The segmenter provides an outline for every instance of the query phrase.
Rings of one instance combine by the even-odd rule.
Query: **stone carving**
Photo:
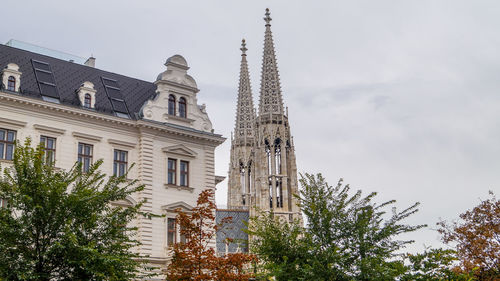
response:
[[[264,45],[264,49],[262,65],[261,84],[260,92],[259,115],[276,113],[277,114],[283,114],[283,103],[280,83],[278,70],[275,53],[270,21],[272,20],[268,9],[266,9],[266,16],[264,19],[266,22],[266,27]]]
[[[266,26],[259,110],[259,115],[256,116],[252,97],[246,57],[246,46],[244,40],[242,44],[242,55],[236,115],[235,133],[232,139],[228,183],[228,209],[248,209],[252,217],[257,209],[273,212],[288,219],[301,218],[300,210],[297,204],[297,199],[292,195],[298,193],[297,174],[294,149],[287,116],[283,110],[283,104],[278,72],[270,27],[271,20],[269,10],[266,10]]]
[[[197,106],[197,96],[198,90],[196,82],[187,72],[189,68],[185,59],[179,55],[175,55],[166,60],[165,64],[167,70],[159,74],[155,83],[157,86],[157,94],[152,99],[147,101],[143,106],[141,112],[144,119],[160,122],[165,122],[172,123],[183,126],[187,126],[201,131],[212,132],[213,130],[212,124],[207,114],[205,105]],[[180,116],[179,107],[179,102],[182,97],[186,102],[186,116]],[[175,108],[173,112],[169,112],[169,95],[175,96]]]

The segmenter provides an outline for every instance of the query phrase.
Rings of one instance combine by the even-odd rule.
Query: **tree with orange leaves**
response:
[[[191,213],[186,213],[179,210],[176,221],[180,228],[180,235],[185,237],[185,243],[174,243],[172,260],[169,265],[167,275],[167,280],[175,281],[180,280],[206,281],[210,280],[227,281],[231,280],[244,281],[248,280],[254,276],[246,270],[249,264],[256,261],[256,257],[250,254],[238,253],[229,254],[222,257],[217,257],[214,248],[210,246],[215,240],[216,231],[222,226],[215,224],[215,214],[216,206],[214,202],[214,192],[211,188],[201,192],[197,201],[197,206],[193,209]],[[232,218],[227,218],[223,223],[227,222]]]
[[[442,240],[446,243],[456,243],[457,253],[461,263],[461,269],[466,272],[474,272],[478,280],[500,280],[500,200],[497,200],[492,192],[490,192],[491,198],[482,202],[474,208],[460,215],[460,221],[449,224],[443,220],[437,224],[440,226],[439,232],[443,235]]]

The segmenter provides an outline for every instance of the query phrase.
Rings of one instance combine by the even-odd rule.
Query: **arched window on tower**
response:
[[[92,100],[92,99],[91,95],[87,93],[86,95],[85,93],[84,100],[84,107],[87,108],[91,108]]]
[[[267,159],[268,175],[271,175],[272,173],[272,165],[271,152],[271,148],[269,143],[267,139],[265,141],[265,150]]]
[[[275,140],[275,158],[276,172],[277,174],[281,174],[282,169],[281,168],[281,141],[279,138]]]
[[[269,201],[270,207],[272,210],[273,206],[273,192],[272,183],[271,176],[268,181],[269,187]]]
[[[247,170],[248,184],[248,193],[251,193],[252,191],[252,176],[251,178],[252,174],[251,175],[252,171],[252,163],[251,160],[248,164]]]
[[[187,116],[187,112],[186,99],[182,97],[179,100],[179,116],[183,118],[186,118]]]
[[[240,181],[241,187],[242,201],[242,205],[245,205],[246,201],[245,200],[246,187],[245,182],[246,177],[245,176],[245,168],[243,164],[243,163],[240,162]]]
[[[278,209],[283,207],[283,196],[282,179],[280,178],[279,177],[276,181],[276,186],[277,202],[276,201]]]
[[[170,115],[174,115],[175,117],[176,105],[176,99],[174,95],[169,95],[168,104],[168,114]]]
[[[15,77],[11,76],[8,77],[7,89],[10,91],[15,91],[16,87],[16,81]]]

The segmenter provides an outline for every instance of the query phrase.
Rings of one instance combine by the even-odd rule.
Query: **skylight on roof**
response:
[[[126,104],[121,93],[120,87],[117,81],[106,77],[101,77],[102,82],[105,88],[106,93],[109,99],[114,111],[117,116],[127,118],[131,118]]]
[[[35,60],[31,60],[37,82],[41,95],[44,96],[50,97],[50,98],[59,100],[60,98],[55,82],[55,80],[49,64],[45,62]]]

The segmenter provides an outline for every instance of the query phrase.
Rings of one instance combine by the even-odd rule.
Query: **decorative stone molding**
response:
[[[101,141],[102,137],[79,132],[73,132],[73,134],[72,134],[75,138],[85,140],[83,141],[88,141],[96,143]]]
[[[62,135],[67,131],[64,129],[56,128],[43,125],[39,124],[34,124],[33,126],[35,129],[44,133],[48,133],[54,135]]]
[[[78,88],[77,93],[78,96],[82,107],[84,107],[85,103],[85,95],[88,94],[91,96],[90,110],[91,109],[95,108],[96,94],[97,91],[94,89],[94,85],[92,82],[86,81]]]
[[[19,93],[22,72],[19,71],[19,67],[17,64],[13,63],[9,63],[6,68],[2,70],[2,79],[3,87],[4,89],[8,89],[8,78],[12,76],[13,77],[14,77],[16,82],[14,91]]]
[[[27,122],[16,120],[0,117],[0,125],[4,126],[5,127],[16,128],[21,128],[26,126]]]
[[[132,207],[136,205],[137,203],[132,197],[128,196],[123,200],[120,200],[112,202],[111,204],[116,206],[127,207]]]
[[[132,149],[136,147],[136,144],[134,143],[124,141],[120,140],[112,139],[108,139],[108,143],[112,144],[113,145],[125,147],[129,149]]]
[[[182,201],[178,201],[170,204],[164,205],[161,208],[163,211],[172,213],[176,213],[178,209],[179,209],[184,212],[192,212],[193,206],[190,205]]]
[[[190,191],[188,192],[193,193],[194,189],[193,187],[185,186],[176,185],[170,184],[164,184],[164,187],[167,189],[177,189],[179,191]]]
[[[225,180],[226,177],[224,176],[217,176],[216,174],[215,179],[215,185],[219,184],[220,183]]]
[[[180,145],[176,145],[162,148],[162,151],[166,153],[171,154],[177,155],[185,157],[193,158],[197,156],[197,153],[189,148],[182,144],[178,144]]]
[[[164,72],[160,73],[157,78],[157,82],[159,81],[172,82],[180,85],[187,86],[187,88],[195,91],[195,92],[199,91],[197,87],[197,83],[191,76],[186,73],[189,68],[187,62],[183,56],[179,55],[175,55],[167,59],[166,63],[164,64],[168,69]]]

